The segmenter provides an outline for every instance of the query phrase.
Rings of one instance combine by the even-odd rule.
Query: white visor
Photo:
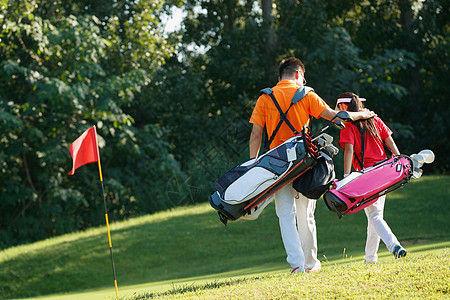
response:
[[[339,104],[342,103],[347,103],[351,102],[352,98],[338,98],[337,101],[336,105],[335,110],[339,110]],[[366,99],[360,97],[359,100],[362,101],[366,101]]]

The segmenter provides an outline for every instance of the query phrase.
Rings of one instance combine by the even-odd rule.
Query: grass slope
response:
[[[450,249],[445,249],[424,255],[409,257],[395,261],[385,261],[381,263],[370,265],[365,265],[361,263],[347,263],[338,265],[326,266],[321,272],[317,273],[298,275],[281,274],[238,280],[230,280],[222,283],[216,282],[201,286],[185,285],[163,294],[147,294],[139,295],[129,298],[134,300],[155,299],[304,299],[447,299],[450,292],[450,283],[448,279],[450,274]]]
[[[276,271],[288,272],[289,267],[285,260],[285,254],[273,205],[268,206],[257,221],[238,220],[225,227],[219,221],[216,213],[206,203],[190,207],[181,208],[111,224],[111,233],[120,296],[127,286],[133,286],[136,292],[152,283],[171,283],[181,283],[190,277],[195,283],[204,280],[211,282],[219,276],[245,276]],[[74,299],[104,299],[106,292],[112,298],[114,291],[106,228],[102,227],[0,251],[0,299],[32,297],[60,293],[87,292],[74,295]],[[409,184],[405,188],[388,195],[385,211],[385,218],[393,231],[406,247],[410,244],[427,241],[426,246],[434,249],[436,242],[441,242],[440,247],[448,247],[450,180],[450,176],[426,176]],[[316,216],[319,242],[319,257],[330,263],[352,258],[361,260],[364,251],[366,219],[363,211],[340,219],[327,210],[321,198],[317,206]],[[391,258],[381,244],[379,256]],[[158,290],[158,285],[151,291]]]

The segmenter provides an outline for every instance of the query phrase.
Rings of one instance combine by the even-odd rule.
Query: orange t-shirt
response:
[[[300,132],[304,126],[309,122],[309,115],[319,118],[321,113],[329,106],[314,92],[309,92],[304,98],[290,108],[287,117],[296,130]],[[258,99],[249,122],[261,126],[265,127],[269,138],[280,120],[280,114],[269,95],[263,94]],[[276,86],[272,88],[273,94],[284,113],[288,109],[292,98],[299,87],[290,80],[281,80]],[[284,121],[270,146],[271,149],[281,144],[288,139],[295,135]]]

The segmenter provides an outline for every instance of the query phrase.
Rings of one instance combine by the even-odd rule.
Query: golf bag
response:
[[[353,172],[346,177],[340,180],[335,180],[331,189],[326,192],[323,196],[326,205],[330,211],[335,211],[340,219],[345,214],[350,214],[359,211],[377,201],[379,197],[384,195],[404,186],[408,182],[413,175],[414,167],[414,161],[408,156],[404,155],[400,155],[392,158],[381,161],[370,168],[364,169],[363,171]]]
[[[270,196],[280,189],[311,168],[316,159],[313,154],[309,151],[307,138],[303,130],[302,136],[296,136],[290,139],[256,159],[252,159],[244,163],[234,167],[214,182],[215,191],[209,198],[210,203],[213,208],[217,210],[221,221],[226,225],[229,219],[233,221],[244,216],[249,219],[255,219],[266,205],[271,201]]]

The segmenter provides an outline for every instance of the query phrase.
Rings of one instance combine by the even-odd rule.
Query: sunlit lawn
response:
[[[206,202],[195,206],[180,208],[119,222],[111,221],[113,250],[120,296],[131,295],[135,293],[160,292],[171,289],[173,285],[189,283],[197,284],[232,278],[241,278],[276,272],[283,274],[289,270],[280,236],[278,224],[273,205],[268,206],[257,221],[238,220],[225,227],[220,223],[217,215]],[[115,296],[106,228],[102,227],[86,231],[0,251],[0,298],[18,298],[61,293],[88,292],[84,294],[73,294],[74,299],[99,299]],[[411,257],[433,250],[449,246],[449,206],[450,176],[426,176],[387,196],[385,218],[393,231],[410,252]],[[319,244],[319,255],[325,268],[342,263],[363,261],[366,220],[363,212],[345,216],[340,220],[324,206],[323,200],[319,199],[316,214]],[[382,260],[393,260],[382,244],[379,253]]]

